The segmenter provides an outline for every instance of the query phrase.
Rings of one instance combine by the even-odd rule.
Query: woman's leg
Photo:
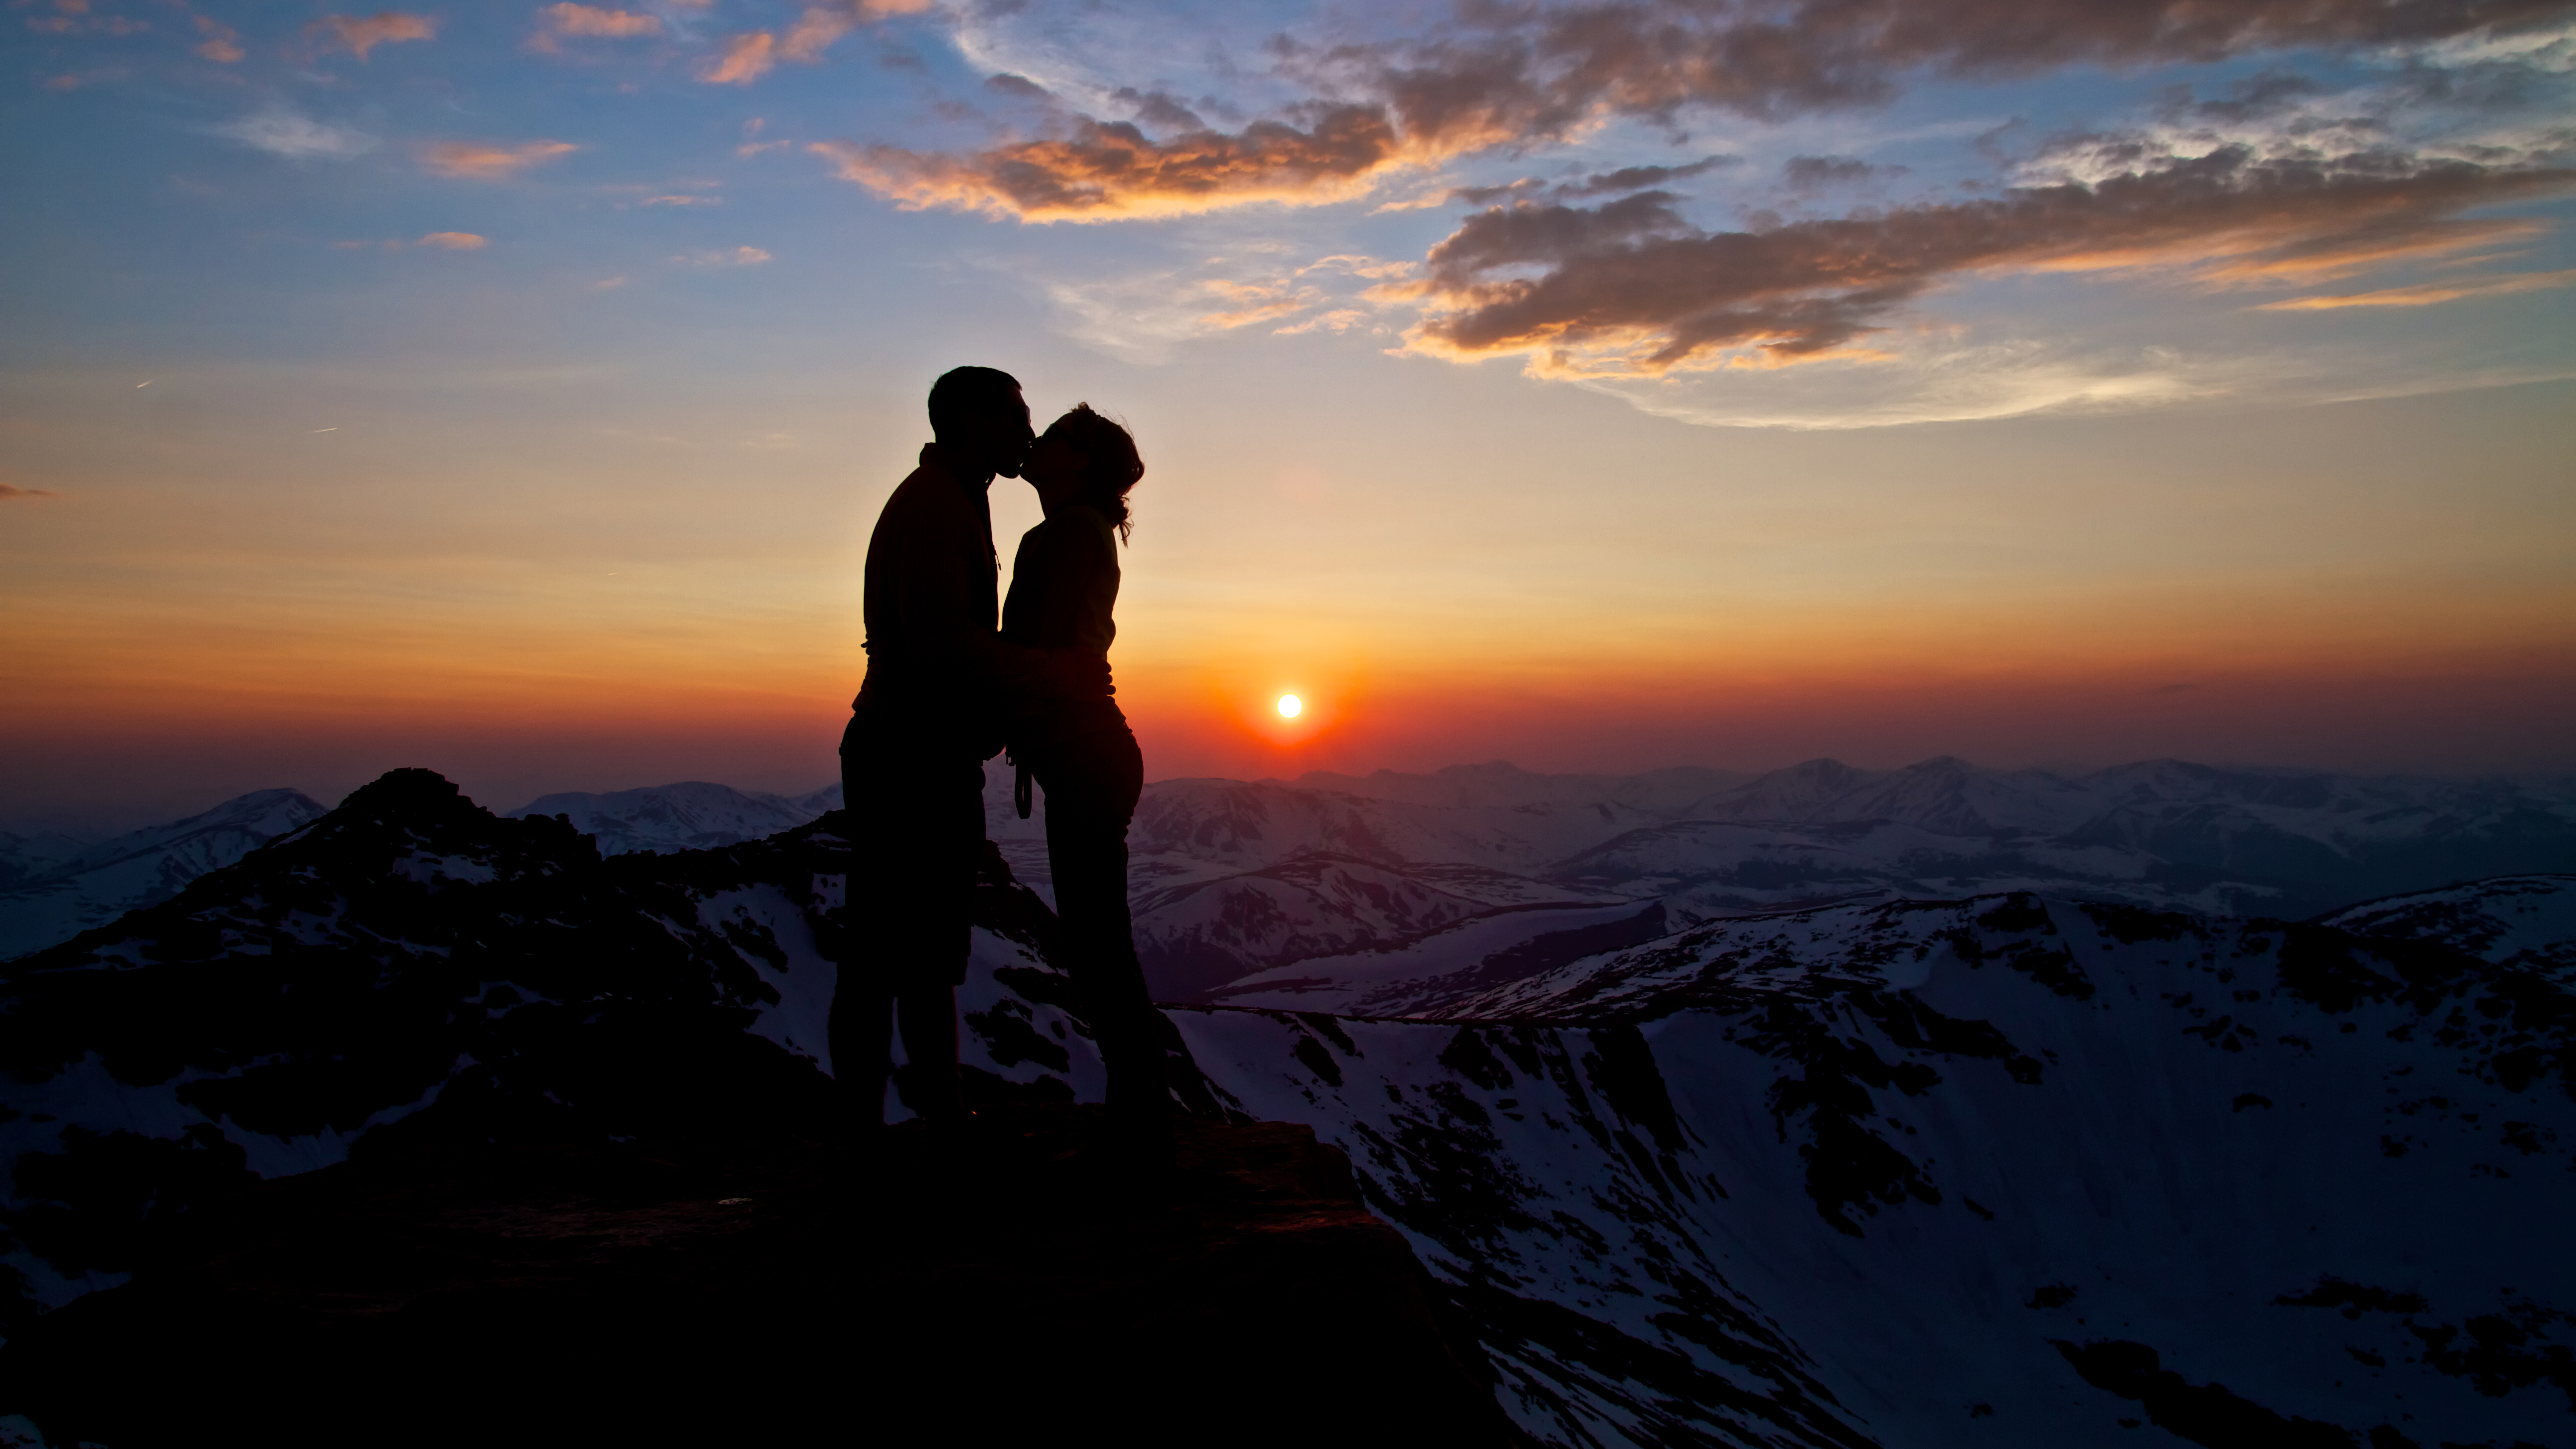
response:
[[[1161,1124],[1170,1107],[1160,1035],[1134,946],[1127,892],[1127,831],[1141,787],[1141,757],[1131,736],[1122,733],[1092,742],[1039,774],[1046,791],[1046,825],[1051,869],[1068,970],[1080,992],[1109,1076],[1108,1097],[1112,1115],[1141,1124]]]

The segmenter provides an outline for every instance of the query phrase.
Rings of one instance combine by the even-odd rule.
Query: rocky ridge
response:
[[[1367,1205],[1406,1237],[1499,1376],[1493,1399],[1525,1435],[1548,1443],[1985,1444],[2122,1442],[2123,1422],[2159,1423],[2194,1443],[2547,1444],[2576,1424],[2576,1283],[2558,1241],[2576,1171],[2570,999],[2541,940],[2567,882],[2528,877],[2302,926],[2012,892],[1960,900],[1854,903],[1691,923],[1349,1014],[1173,1006],[1173,1073],[1197,1115],[1302,1123],[1348,1155]],[[386,1130],[614,1137],[653,1123],[739,1124],[778,1118],[821,1083],[820,1016],[842,946],[830,823],[723,850],[602,859],[568,824],[497,820],[417,772],[379,782],[327,820],[110,929],[8,966],[5,1226],[26,1314],[123,1281],[153,1233],[266,1177],[322,1166]],[[965,1002],[976,1091],[1003,1111],[1097,1098],[1097,1059],[1047,954],[1051,918],[993,859]],[[2525,925],[2482,939],[2476,913]]]

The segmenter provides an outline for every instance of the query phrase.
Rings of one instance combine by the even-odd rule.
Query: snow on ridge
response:
[[[2493,963],[2544,972],[2563,985],[2576,985],[2576,873],[2498,877],[2363,903],[2324,917],[2322,923],[2363,935],[2433,941]]]
[[[1250,1114],[1306,1122],[1352,1155],[1374,1210],[1396,1223],[1485,1333],[1513,1416],[1544,1442],[2115,1443],[2144,1415],[2111,1361],[2156,1364],[2256,1441],[2287,1417],[2335,1427],[2356,1442],[2558,1442],[2576,1400],[2549,1368],[2576,1338],[2576,1262],[2558,1248],[2576,1185],[2576,1002],[2535,974],[2306,925],[2228,920],[2017,896],[1841,907],[1718,924],[1578,964],[1435,1021],[1203,1007],[1168,1009],[1209,1078]]]
[[[2544,974],[2318,924],[2230,920],[2022,893],[1963,900],[1852,903],[1702,923],[1559,963],[1396,1019],[1193,1006],[1165,1010],[1212,1091],[1247,1115],[1308,1124],[1352,1155],[1372,1207],[1405,1233],[1497,1360],[1505,1409],[1545,1443],[1722,1442],[1828,1446],[2118,1442],[2141,1409],[2062,1352],[2155,1357],[2181,1382],[2367,1439],[2401,1393],[2415,1442],[2554,1442],[2567,1421],[2547,1355],[2576,1341],[2576,1266],[2558,1248],[2576,1174],[2576,1009]],[[552,1047],[629,1040],[657,1065],[682,1043],[702,1102],[738,1075],[763,1085],[733,1109],[752,1113],[825,1065],[819,1037],[842,939],[838,843],[818,830],[716,850],[605,861],[553,820],[500,821],[411,778],[165,905],[6,975],[28,1030],[8,1034],[8,1129],[57,1133],[1,1167],[0,1222],[28,1252],[11,1260],[51,1302],[120,1270],[63,1227],[63,1205],[142,1185],[175,1195],[195,1173],[245,1160],[217,1121],[299,1142],[362,1125],[452,1077],[437,1114],[480,1100],[522,1115],[560,1110]],[[1096,1100],[1099,1066],[1034,898],[993,880],[980,894],[961,1045],[985,1090]],[[385,1010],[275,1012],[310,987]],[[127,1011],[139,983],[210,1010]],[[381,868],[404,859],[479,865],[417,882]],[[1647,928],[1659,915],[1602,906],[1586,928]],[[2493,1320],[2530,1337],[2498,1348],[2464,1327]],[[191,998],[207,972],[236,972],[242,989]],[[51,1124],[19,1104],[49,1082]],[[618,1025],[626,995],[653,1009]]]
[[[265,843],[301,828],[326,813],[326,807],[293,789],[277,788],[251,792],[184,819],[139,830],[79,849],[0,894],[0,960],[24,954],[108,923],[127,912],[171,898],[198,877],[239,860]]]

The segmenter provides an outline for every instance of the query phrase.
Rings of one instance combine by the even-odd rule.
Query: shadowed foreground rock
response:
[[[152,1253],[132,1282],[49,1313],[0,1352],[0,1391],[62,1444],[87,1440],[122,1449],[250,1437],[264,1444],[1033,1443],[1514,1444],[1484,1362],[1401,1237],[1361,1207],[1345,1159],[1300,1126],[1185,1121],[1176,1178],[1148,1192],[1086,1151],[1099,1122],[1092,1106],[989,1105],[964,1134],[895,1128],[875,1165],[852,1168],[810,1141],[447,1149],[423,1136],[357,1154],[347,1165],[262,1184]]]

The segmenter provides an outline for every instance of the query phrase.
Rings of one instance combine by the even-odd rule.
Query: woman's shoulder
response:
[[[1041,521],[1022,535],[1022,546],[1069,553],[1089,553],[1105,551],[1114,559],[1116,547],[1115,526],[1098,510],[1083,504],[1074,504]]]

